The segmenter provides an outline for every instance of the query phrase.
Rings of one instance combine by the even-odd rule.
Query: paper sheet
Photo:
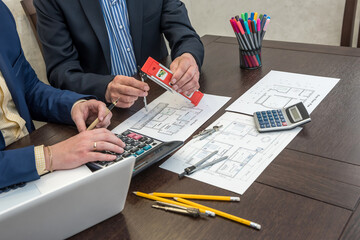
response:
[[[254,112],[287,107],[302,101],[310,114],[338,82],[341,79],[314,76],[276,71],[271,71],[249,90],[228,107],[226,110],[229,111],[239,112],[252,115]]]
[[[148,112],[143,108],[135,114],[116,127],[112,132],[117,133],[121,133],[128,129],[164,141],[168,141],[179,140],[184,141],[223,106],[230,98],[227,97],[205,94],[203,98],[197,106],[194,106],[181,96],[168,92],[167,91],[148,105]]]
[[[205,162],[205,164],[223,156],[228,156],[229,158],[212,166],[187,176],[209,184],[241,194],[252,184],[261,173],[301,130],[300,127],[288,131],[265,133],[260,133],[256,131],[253,117],[235,113],[226,112],[209,127],[223,125],[219,131],[202,140],[198,138],[193,139],[180,149],[170,158],[159,167],[178,173],[182,173],[186,167],[193,165],[213,151],[218,150],[218,154]]]

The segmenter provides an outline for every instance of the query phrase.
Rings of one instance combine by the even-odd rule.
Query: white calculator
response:
[[[254,112],[254,118],[256,127],[259,132],[266,132],[284,130],[292,129],[298,126],[302,125],[311,121],[310,116],[302,102],[296,104],[282,109],[277,109],[264,111]]]

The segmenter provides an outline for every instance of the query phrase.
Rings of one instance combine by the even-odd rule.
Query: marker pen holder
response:
[[[261,48],[254,50],[244,50],[240,48],[239,49],[240,67],[240,68],[245,69],[250,69],[248,70],[256,69],[260,68],[262,66],[261,53]]]

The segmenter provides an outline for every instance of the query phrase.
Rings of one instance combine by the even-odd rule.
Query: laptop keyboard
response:
[[[0,188],[0,194],[8,192],[11,190],[15,190],[15,189],[24,187],[27,184],[24,182],[16,184],[6,187],[2,188]]]
[[[88,163],[87,162],[87,166],[93,171],[109,166],[128,157],[133,156],[136,158],[135,166],[133,175],[137,174],[151,165],[159,161],[166,156],[170,154],[176,150],[183,145],[183,141],[176,141],[164,142],[154,138],[135,132],[131,130],[127,130],[119,134],[114,134],[119,138],[125,143],[124,152],[120,154],[108,151],[105,151],[105,153],[112,154],[117,156],[114,161],[99,161]]]

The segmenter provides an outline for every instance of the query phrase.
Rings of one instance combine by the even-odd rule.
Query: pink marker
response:
[[[238,39],[240,45],[243,50],[248,50],[244,42],[240,33],[243,35],[244,33],[243,28],[239,29],[241,26],[240,22],[239,22],[234,19],[233,19],[229,21],[231,22],[231,23]],[[245,53],[244,57],[246,61],[244,62],[246,63],[251,67],[255,66],[255,63],[254,63],[252,58],[246,54]]]
[[[257,25],[257,36],[260,47],[262,46],[262,43],[260,38],[261,32],[261,22],[259,18],[258,18],[256,23]]]
[[[266,32],[267,28],[268,25],[270,21],[270,17],[268,17],[264,25],[261,35],[261,41],[262,41]]]

